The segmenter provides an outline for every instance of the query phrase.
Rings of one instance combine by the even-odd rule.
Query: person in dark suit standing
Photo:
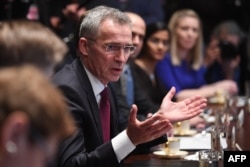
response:
[[[58,166],[63,167],[101,167],[106,166],[119,167],[122,163],[123,159],[133,151],[139,145],[152,141],[165,135],[172,127],[168,119],[166,119],[166,114],[172,113],[167,110],[173,111],[178,118],[186,119],[200,114],[206,105],[206,99],[199,96],[193,97],[178,103],[170,102],[175,93],[175,89],[173,87],[164,99],[159,111],[149,118],[144,121],[140,121],[136,119],[137,109],[136,105],[132,105],[131,112],[128,119],[128,125],[126,129],[119,133],[118,128],[119,124],[118,117],[119,112],[113,90],[109,83],[118,80],[125,64],[129,56],[135,49],[132,43],[132,34],[130,20],[126,14],[116,9],[103,6],[99,6],[88,11],[81,22],[79,33],[78,51],[80,55],[70,64],[66,65],[52,77],[52,81],[63,93],[78,127],[78,132],[63,142],[58,153]],[[102,122],[102,111],[105,107],[102,107],[102,91],[108,89],[110,108],[104,112],[110,113],[109,117],[110,121]],[[102,129],[106,126],[110,126],[110,128]],[[102,138],[105,136],[109,138]]]

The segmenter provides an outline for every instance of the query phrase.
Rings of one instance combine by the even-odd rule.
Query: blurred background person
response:
[[[216,26],[212,33],[210,41],[205,49],[205,56],[204,63],[207,68],[206,73],[206,79],[208,83],[213,83],[225,79],[231,79],[235,81],[238,85],[240,94],[244,93],[245,72],[246,64],[247,66],[246,59],[246,54],[241,52],[241,45],[245,37],[245,35],[236,22],[229,20],[228,21],[224,21]]]
[[[205,80],[205,68],[203,65],[203,45],[202,28],[199,16],[192,10],[188,9],[184,9],[175,12],[170,19],[169,24],[169,28],[171,32],[171,43],[170,50],[163,59],[157,64],[156,69],[157,74],[167,89],[169,89],[173,86],[175,86],[177,91],[176,98],[178,100],[184,99],[189,97],[195,94],[200,95],[204,97],[210,97],[214,95],[218,91],[222,91],[229,94],[236,94],[238,90],[237,84],[232,80],[225,80],[221,81],[211,84],[207,84]]]
[[[20,19],[25,19],[34,21],[39,22],[44,25],[50,28],[52,28],[50,22],[51,8],[50,8],[52,0],[1,0],[0,5],[0,21],[8,21]],[[60,1],[64,1],[66,0],[62,0]]]
[[[137,1],[129,0],[64,0],[62,1],[57,1],[51,2],[52,7],[50,8],[55,11],[51,11],[52,14],[50,19],[51,23],[55,29],[61,29],[64,24],[68,22],[68,21],[74,24],[75,23],[80,21],[81,15],[82,15],[88,10],[93,8],[97,6],[103,5],[121,10],[122,11],[128,11],[134,13],[135,13],[141,16],[147,25],[148,24],[157,21],[162,21],[165,19],[164,14],[163,8],[161,0],[135,0]]]
[[[182,9],[186,9],[188,8],[193,10],[200,16],[203,27],[203,35],[206,46],[209,43],[212,32],[215,27],[222,22],[228,20],[232,20],[236,22],[241,28],[244,32],[250,31],[249,30],[250,23],[249,21],[250,9],[249,11],[250,5],[250,1],[244,0],[211,0],[207,1],[193,0],[184,0],[186,1],[180,0],[164,0],[163,2],[163,6],[165,14],[166,21],[169,22],[171,15],[178,10]]]
[[[166,23],[162,22],[154,22],[156,23],[149,24],[146,28],[146,34],[144,40],[144,44],[142,48],[141,52],[130,64],[132,71],[134,74],[135,82],[139,82],[137,84],[141,86],[141,87],[146,93],[148,98],[149,98],[156,104],[160,105],[164,97],[168,91],[160,80],[155,72],[155,68],[158,62],[162,60],[169,49],[171,39],[171,35],[168,28]],[[205,121],[199,117],[194,117],[196,118],[191,119],[191,126],[196,126],[200,128],[205,128]],[[171,99],[174,101],[176,99]]]
[[[137,57],[140,52],[142,48],[145,36],[146,30],[146,24],[143,18],[139,15],[133,12],[126,11],[125,14],[127,14],[131,21],[132,27],[132,41],[134,46],[136,47],[135,50],[130,56],[128,61],[132,59]]]
[[[144,44],[142,48],[141,52],[134,60],[130,65],[132,70],[135,75],[136,81],[146,93],[149,98],[155,103],[159,105],[164,97],[168,90],[163,86],[157,75],[155,75],[155,67],[158,62],[164,58],[165,54],[169,48],[170,38],[170,34],[166,24],[162,22],[157,22],[155,23],[149,24],[146,28],[146,32],[144,40]]]
[[[63,140],[73,134],[75,130],[74,122],[68,111],[62,95],[37,68],[29,66],[18,67],[2,68],[0,71],[0,148],[0,167],[12,167],[16,166],[23,167],[45,167],[52,164],[56,153],[58,144]]]
[[[35,22],[27,20],[13,20],[11,21],[4,21],[0,23],[0,48],[1,52],[0,55],[0,68],[4,67],[13,66],[18,66],[26,64],[30,64],[34,65],[40,69],[43,73],[49,77],[54,73],[56,69],[59,64],[64,58],[68,51],[67,45],[51,30],[47,27],[38,22]]]
[[[130,108],[132,104],[136,104],[138,108],[138,113],[137,115],[138,119],[143,120],[147,118],[147,114],[150,113],[154,112],[158,110],[160,106],[154,103],[147,95],[142,87],[135,82],[136,78],[134,76],[133,71],[131,71],[131,68],[129,62],[133,62],[135,57],[136,58],[140,52],[143,45],[144,38],[146,29],[146,25],[145,22],[142,17],[135,13],[131,12],[125,12],[129,17],[131,19],[132,29],[132,40],[133,44],[136,48],[134,52],[130,55],[121,75],[120,79],[116,82],[112,83],[112,84],[117,91],[116,92],[118,99],[118,103],[121,109],[125,110],[127,111],[122,111],[120,112],[120,116],[124,117],[128,117],[130,110]]]
[[[141,87],[141,86],[134,82],[136,79],[133,74],[133,70],[132,72],[130,68],[129,62],[133,61],[135,57],[139,54],[143,45],[144,38],[146,29],[146,25],[145,22],[142,17],[135,13],[131,12],[125,12],[127,16],[131,19],[132,29],[132,42],[133,44],[136,48],[134,52],[130,55],[126,64],[118,81],[116,82],[111,83],[114,88],[117,91],[115,91],[118,101],[119,109],[120,107],[119,115],[121,118],[121,120],[126,120],[130,112],[130,107],[131,109],[132,104],[136,104],[138,108],[137,118],[140,120],[144,120],[147,118],[147,114],[150,113],[154,112],[158,110],[160,106],[152,102],[152,100],[147,96],[145,92]],[[125,123],[122,127],[126,127],[127,126]]]
[[[126,13],[131,20],[132,26],[132,41],[134,46],[136,47],[134,52],[130,55],[124,68],[120,78],[118,82],[121,85],[122,93],[126,98],[126,100],[129,106],[136,103],[134,103],[136,99],[135,95],[135,91],[140,90],[140,86],[135,88],[136,85],[134,83],[134,78],[130,68],[129,62],[134,60],[134,59],[139,53],[140,52],[143,45],[143,41],[145,34],[146,29],[146,25],[142,17],[141,18],[138,14],[130,12],[126,12]],[[141,92],[142,94],[143,96],[143,92]]]
[[[155,23],[149,24],[152,26],[149,26],[150,29],[146,31],[146,25],[144,21],[140,16],[135,13],[130,12],[126,12],[132,22],[132,39],[133,45],[137,47],[134,52],[130,56],[124,68],[120,78],[117,82],[112,83],[116,91],[115,92],[117,96],[119,108],[120,108],[119,115],[122,121],[123,119],[128,117],[131,105],[136,104],[138,108],[137,117],[140,120],[145,120],[149,116],[156,112],[160,107],[164,96],[166,95],[167,91],[158,81],[157,84],[153,84],[146,73],[141,68],[142,75],[137,71],[137,66],[140,70],[140,67],[133,62],[139,59],[146,59],[147,63],[144,67],[147,67],[147,64],[153,71],[155,65],[159,60],[158,55],[162,55],[162,59],[163,58],[168,47],[168,43],[170,40],[170,35],[167,28],[167,25],[162,22]],[[165,42],[166,46],[160,47],[161,54],[156,55],[156,59],[152,58],[149,56],[145,56],[150,58],[144,58],[144,56],[140,56],[142,54],[147,54],[151,55],[156,52],[151,52],[151,48],[148,43],[150,43],[149,38],[153,34],[159,30],[167,33],[162,37],[167,38]],[[132,88],[128,88],[128,84],[132,84]],[[170,115],[169,120],[174,124]],[[144,53],[140,53],[143,47]],[[132,69],[135,65],[136,68]],[[130,79],[132,81],[126,81]],[[144,39],[146,34],[146,39]],[[144,46],[144,41],[146,43]],[[123,125],[126,127],[126,124]]]

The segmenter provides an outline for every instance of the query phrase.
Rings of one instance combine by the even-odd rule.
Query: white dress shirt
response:
[[[118,162],[120,162],[130,153],[135,149],[135,145],[132,143],[127,134],[126,129],[120,133],[112,139],[111,140],[112,145],[117,158]],[[100,94],[105,87],[93,74],[86,69],[84,65],[83,66],[85,69],[92,86],[98,105],[100,104],[100,100],[101,98]]]

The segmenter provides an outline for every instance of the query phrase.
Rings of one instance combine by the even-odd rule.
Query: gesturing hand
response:
[[[171,123],[175,123],[176,122],[181,121],[192,118],[200,114],[204,109],[207,105],[207,99],[197,95],[184,100],[178,102],[174,102],[171,100],[175,94],[175,89],[173,86],[171,89],[164,98],[162,102],[161,106],[158,112],[157,113],[164,115],[164,116],[166,119],[171,121]]]
[[[132,107],[128,122],[127,132],[128,136],[134,145],[142,144],[143,143],[148,142],[157,138],[165,134],[172,128],[173,128],[172,124],[162,115],[157,113],[153,115],[149,118],[141,122],[136,118],[137,113],[137,109],[138,110],[136,105],[132,105]]]

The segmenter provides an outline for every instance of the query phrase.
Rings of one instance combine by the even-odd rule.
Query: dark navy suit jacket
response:
[[[68,104],[70,112],[72,113],[75,119],[78,129],[78,130],[74,135],[62,142],[58,153],[58,157],[57,166],[61,167],[119,167],[121,164],[118,163],[114,150],[113,150],[111,142],[103,143],[102,136],[102,131],[98,105],[90,82],[87,75],[85,70],[82,65],[79,59],[77,58],[70,64],[64,66],[60,71],[55,74],[52,78],[53,83],[62,91]],[[112,87],[109,84],[110,90],[111,116],[111,139],[119,133],[119,128],[121,120],[118,119],[119,110],[117,104],[114,97],[115,97]],[[146,148],[147,147],[167,141],[166,136],[164,136],[154,141],[144,144]]]

